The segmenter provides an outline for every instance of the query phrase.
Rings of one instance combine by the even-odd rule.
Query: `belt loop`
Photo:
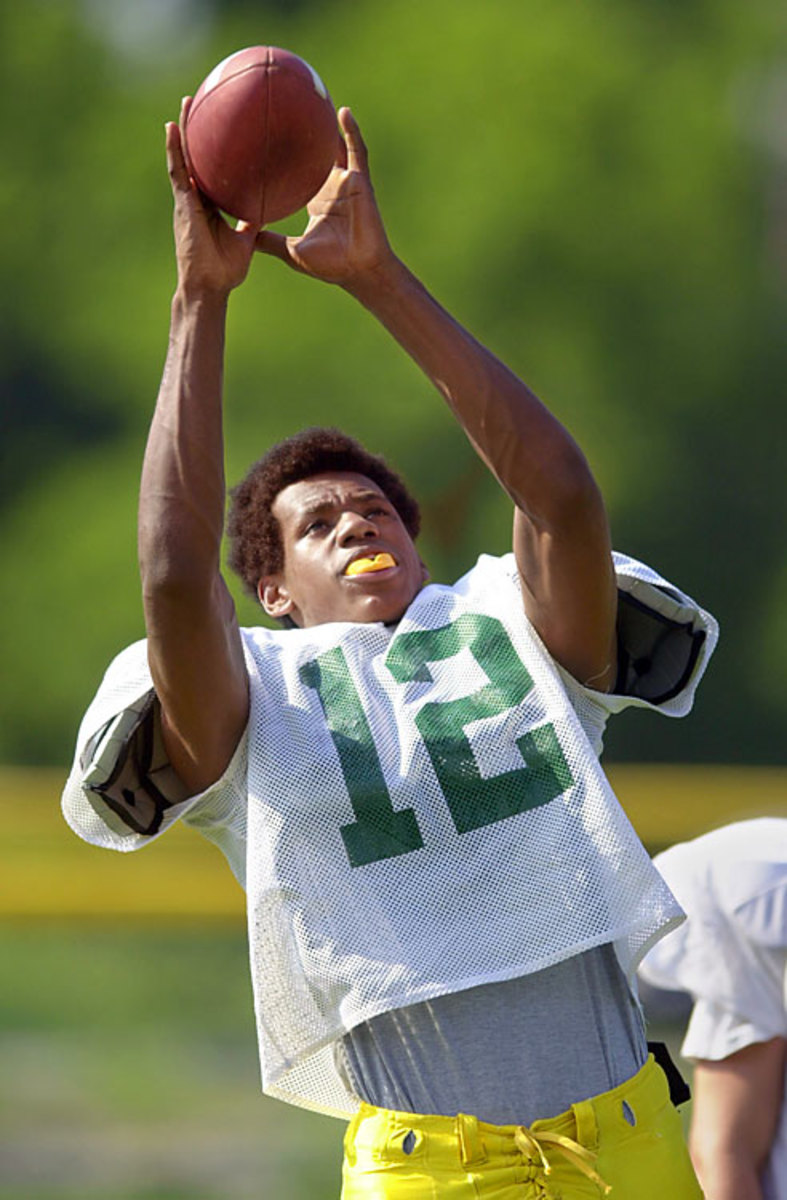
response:
[[[373,1110],[371,1157],[378,1162],[385,1162],[387,1158],[387,1153],[392,1127],[392,1117],[389,1110],[377,1108]]]
[[[582,1146],[594,1151],[598,1145],[598,1126],[594,1106],[591,1100],[584,1100],[572,1105],[572,1109],[576,1124],[576,1139]]]
[[[462,1164],[467,1167],[486,1161],[486,1154],[478,1126],[478,1121],[475,1116],[461,1113],[456,1116],[456,1127]]]

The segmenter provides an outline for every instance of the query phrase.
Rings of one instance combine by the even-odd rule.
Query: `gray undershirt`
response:
[[[610,943],[575,956],[544,970],[501,983],[477,987],[385,1013],[354,1028],[342,1038],[336,1057],[351,1090],[369,1103],[393,1110],[450,1115],[465,1111],[493,1124],[528,1124],[566,1111],[573,1103],[607,1091],[634,1075],[646,1061],[647,1047],[643,1017]],[[618,684],[618,695],[635,695],[655,705],[682,683],[696,649],[696,633],[689,624],[669,620],[621,594],[617,630],[625,670]],[[612,710],[602,697],[561,672],[567,695],[595,752],[601,753],[605,724]]]
[[[353,1091],[369,1104],[399,1111],[453,1115],[464,1111],[493,1124],[525,1124],[566,1111],[572,1103],[614,1088],[637,1072],[648,1057],[641,1010],[625,979],[612,946],[607,944],[538,972],[500,983],[483,985],[387,1012],[359,1025],[344,1036],[339,1054],[340,1064]]]

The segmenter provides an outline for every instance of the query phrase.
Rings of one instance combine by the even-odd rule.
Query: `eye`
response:
[[[307,536],[322,532],[328,528],[328,522],[321,518],[317,518],[310,522],[303,530],[303,535]]]

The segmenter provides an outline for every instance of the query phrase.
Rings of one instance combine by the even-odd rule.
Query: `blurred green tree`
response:
[[[778,762],[787,707],[787,659],[783,404],[787,146],[779,123],[787,47],[784,7],[768,0],[654,4],[639,0],[589,0],[581,6],[532,1],[334,0],[327,4],[174,3],[142,7],[73,0],[33,0],[0,13],[3,133],[0,390],[6,415],[0,507],[6,571],[0,584],[4,670],[0,755],[7,762],[66,762],[77,720],[111,654],[142,632],[135,563],[135,494],[144,438],[163,359],[173,270],[162,125],[217,60],[242,45],[264,42],[293,48],[318,67],[337,103],[351,103],[369,141],[377,191],[394,245],[444,302],[543,395],[582,442],[606,492],[617,546],[651,562],[721,616],[724,639],[691,721],[667,726],[629,716],[609,733],[611,758]],[[228,475],[235,479],[270,441],[308,423],[337,423],[391,456],[425,500],[424,552],[437,579],[460,574],[480,550],[505,551],[509,536],[509,509],[418,372],[348,298],[261,260],[231,306],[227,379]],[[235,589],[244,623],[260,616]]]

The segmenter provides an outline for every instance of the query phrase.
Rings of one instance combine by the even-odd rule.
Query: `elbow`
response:
[[[515,496],[518,506],[541,526],[550,529],[562,529],[577,523],[607,521],[603,496],[586,459],[577,446],[562,447],[554,454],[542,459],[537,479],[530,482],[522,502]]]
[[[553,485],[558,503],[574,511],[591,506],[603,505],[601,491],[584,455],[578,447],[573,445],[565,448],[552,468]]]
[[[202,595],[209,596],[219,574],[219,561],[213,556],[208,560],[196,555],[185,555],[170,552],[166,546],[140,547],[139,568],[143,598],[146,607],[160,603],[178,603],[187,600],[194,602]]]
[[[138,563],[143,592],[147,596],[175,596],[211,589],[219,573],[222,526],[200,510],[172,503],[169,508],[164,503],[150,504],[144,498],[140,503],[137,538]]]
[[[696,1133],[695,1129],[691,1127],[688,1138],[688,1147],[692,1164],[699,1179],[706,1178],[709,1172],[709,1164],[713,1163],[719,1151],[709,1151],[704,1138]]]

